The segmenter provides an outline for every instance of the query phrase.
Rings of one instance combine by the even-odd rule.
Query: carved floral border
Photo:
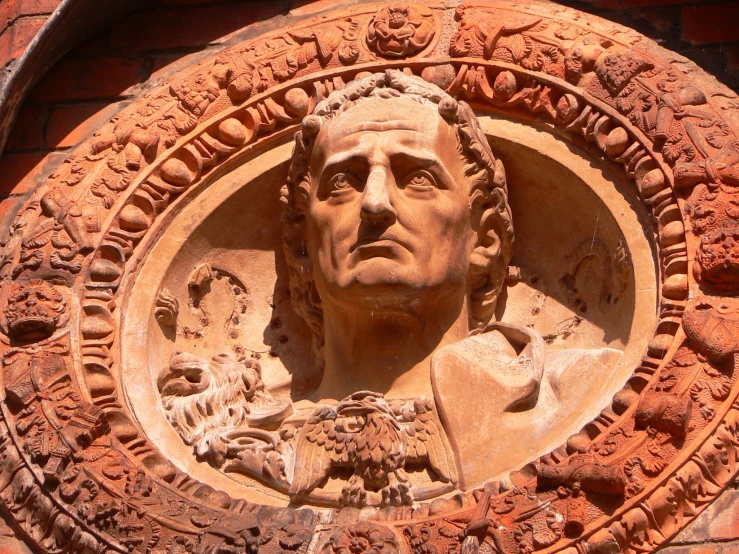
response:
[[[167,84],[146,93],[76,150],[32,196],[11,225],[1,258],[3,387],[0,428],[0,503],[27,540],[44,552],[189,552],[209,554],[240,552],[407,552],[418,553],[644,552],[653,550],[687,524],[736,477],[739,467],[739,388],[735,375],[739,338],[739,164],[738,97],[691,64],[632,31],[568,9],[532,4],[524,8],[491,0],[451,7],[441,2],[399,7],[403,33],[387,23],[396,5],[362,5],[308,20],[238,45],[173,76]],[[276,508],[236,500],[183,474],[157,452],[131,417],[119,393],[118,322],[125,280],[143,258],[153,224],[171,217],[188,194],[208,186],[215,176],[288,135],[319,100],[352,79],[389,67],[420,75],[472,104],[477,109],[540,122],[594,154],[634,186],[649,214],[660,257],[661,294],[657,332],[627,384],[597,418],[564,445],[501,481],[469,493],[416,506],[364,512]]]

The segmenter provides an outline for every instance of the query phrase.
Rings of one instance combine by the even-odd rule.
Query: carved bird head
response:
[[[381,413],[394,418],[392,410],[382,394],[369,391],[359,391],[346,398],[339,403],[337,411],[339,415],[344,417],[359,416],[364,416],[375,413]]]
[[[309,423],[313,424],[328,420],[336,421],[337,415],[336,411],[332,406],[322,405],[316,408],[307,421]]]

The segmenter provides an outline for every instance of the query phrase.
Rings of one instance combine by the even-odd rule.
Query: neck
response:
[[[325,340],[324,348],[325,366],[321,387],[311,396],[312,400],[341,400],[359,390],[369,390],[382,393],[388,398],[404,398],[432,394],[430,378],[430,361],[433,354],[442,347],[463,339],[468,335],[468,314],[464,295],[453,299],[437,299],[436,303],[414,311],[365,310],[324,302]]]

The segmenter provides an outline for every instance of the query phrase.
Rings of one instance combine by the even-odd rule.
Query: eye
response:
[[[328,190],[330,194],[340,193],[344,191],[352,188],[354,180],[350,173],[342,172],[338,173],[331,178],[328,184]]]
[[[436,181],[431,174],[426,171],[415,171],[406,178],[405,185],[415,190],[423,191],[430,190],[437,187]]]

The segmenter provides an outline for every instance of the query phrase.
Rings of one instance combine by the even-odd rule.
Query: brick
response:
[[[724,47],[724,53],[726,65],[726,70],[729,77],[736,80],[739,84],[739,46]],[[734,88],[739,88],[735,86]]]
[[[12,56],[13,48],[13,32],[12,28],[8,28],[0,34],[0,67],[5,65],[14,58]]]
[[[208,52],[201,52],[189,54],[176,53],[170,54],[164,54],[153,57],[151,63],[151,72],[150,80],[153,81],[161,78],[169,74],[185,69],[190,65],[196,63],[199,59],[209,55]]]
[[[111,56],[110,39],[110,31],[105,31],[97,34],[85,40],[76,46],[67,54],[66,58],[90,58],[107,56]]]
[[[42,148],[44,127],[47,117],[47,113],[45,109],[37,107],[24,107],[19,114],[17,119],[11,131],[8,142],[6,146],[6,151],[31,150],[37,150]]]
[[[0,33],[13,24],[18,17],[33,15],[50,15],[60,3],[61,0],[0,0]]]
[[[272,1],[257,1],[240,4],[232,4],[213,6],[198,6],[190,8],[159,10],[148,13],[136,13],[112,29],[111,43],[114,51],[123,52],[157,51],[178,48],[190,48],[208,45],[250,24],[276,16],[284,10],[284,2]]]
[[[0,31],[2,31],[14,21],[18,13],[18,6],[19,0],[4,0],[0,2]]]
[[[42,164],[46,157],[46,153],[41,152],[29,153],[5,154],[0,159],[0,167],[2,167],[0,174],[0,195],[23,194],[36,187],[34,176],[40,172]]]
[[[336,4],[334,0],[319,0],[311,2],[291,2],[291,6],[290,15],[297,16],[301,16],[313,14],[322,11],[327,10],[335,6]],[[302,7],[300,4],[308,4]]]
[[[721,80],[725,80],[725,59],[722,45],[711,45],[708,46],[684,49],[681,54],[690,59],[706,71]]]
[[[46,130],[45,145],[47,149],[73,147],[88,138],[103,125],[109,121],[122,107],[122,103],[97,103],[54,108],[50,115]]]
[[[11,60],[18,58],[24,51],[41,28],[45,22],[45,18],[24,18],[16,19],[0,36],[0,66],[4,65]]]
[[[13,42],[13,50],[12,57],[16,58],[20,56],[46,22],[46,18],[26,18],[25,17],[16,20],[12,26],[12,30],[14,35]]]
[[[680,8],[676,6],[659,6],[661,7],[623,9],[608,15],[609,19],[639,32],[659,42],[662,46],[675,49],[680,47]]]
[[[682,36],[683,40],[696,44],[739,41],[739,2],[727,2],[725,3],[696,6],[686,6],[682,11]]]
[[[141,60],[133,60],[117,57],[105,57],[90,59],[65,59],[53,68],[34,89],[29,101],[35,103],[75,100],[98,99],[115,99],[130,92],[132,87],[146,80],[148,73]]]
[[[727,490],[717,499],[674,539],[674,543],[699,543],[710,540],[717,541],[735,539],[739,539],[739,490]]]
[[[632,9],[627,12],[633,19],[646,21],[651,27],[651,29],[646,29],[641,32],[654,39],[658,38],[657,34],[654,30],[660,33],[678,34],[679,26],[679,18],[677,8],[673,6],[654,8],[644,9]]]
[[[51,14],[58,6],[61,2],[61,0],[17,0],[18,8],[18,15],[28,15]]]

